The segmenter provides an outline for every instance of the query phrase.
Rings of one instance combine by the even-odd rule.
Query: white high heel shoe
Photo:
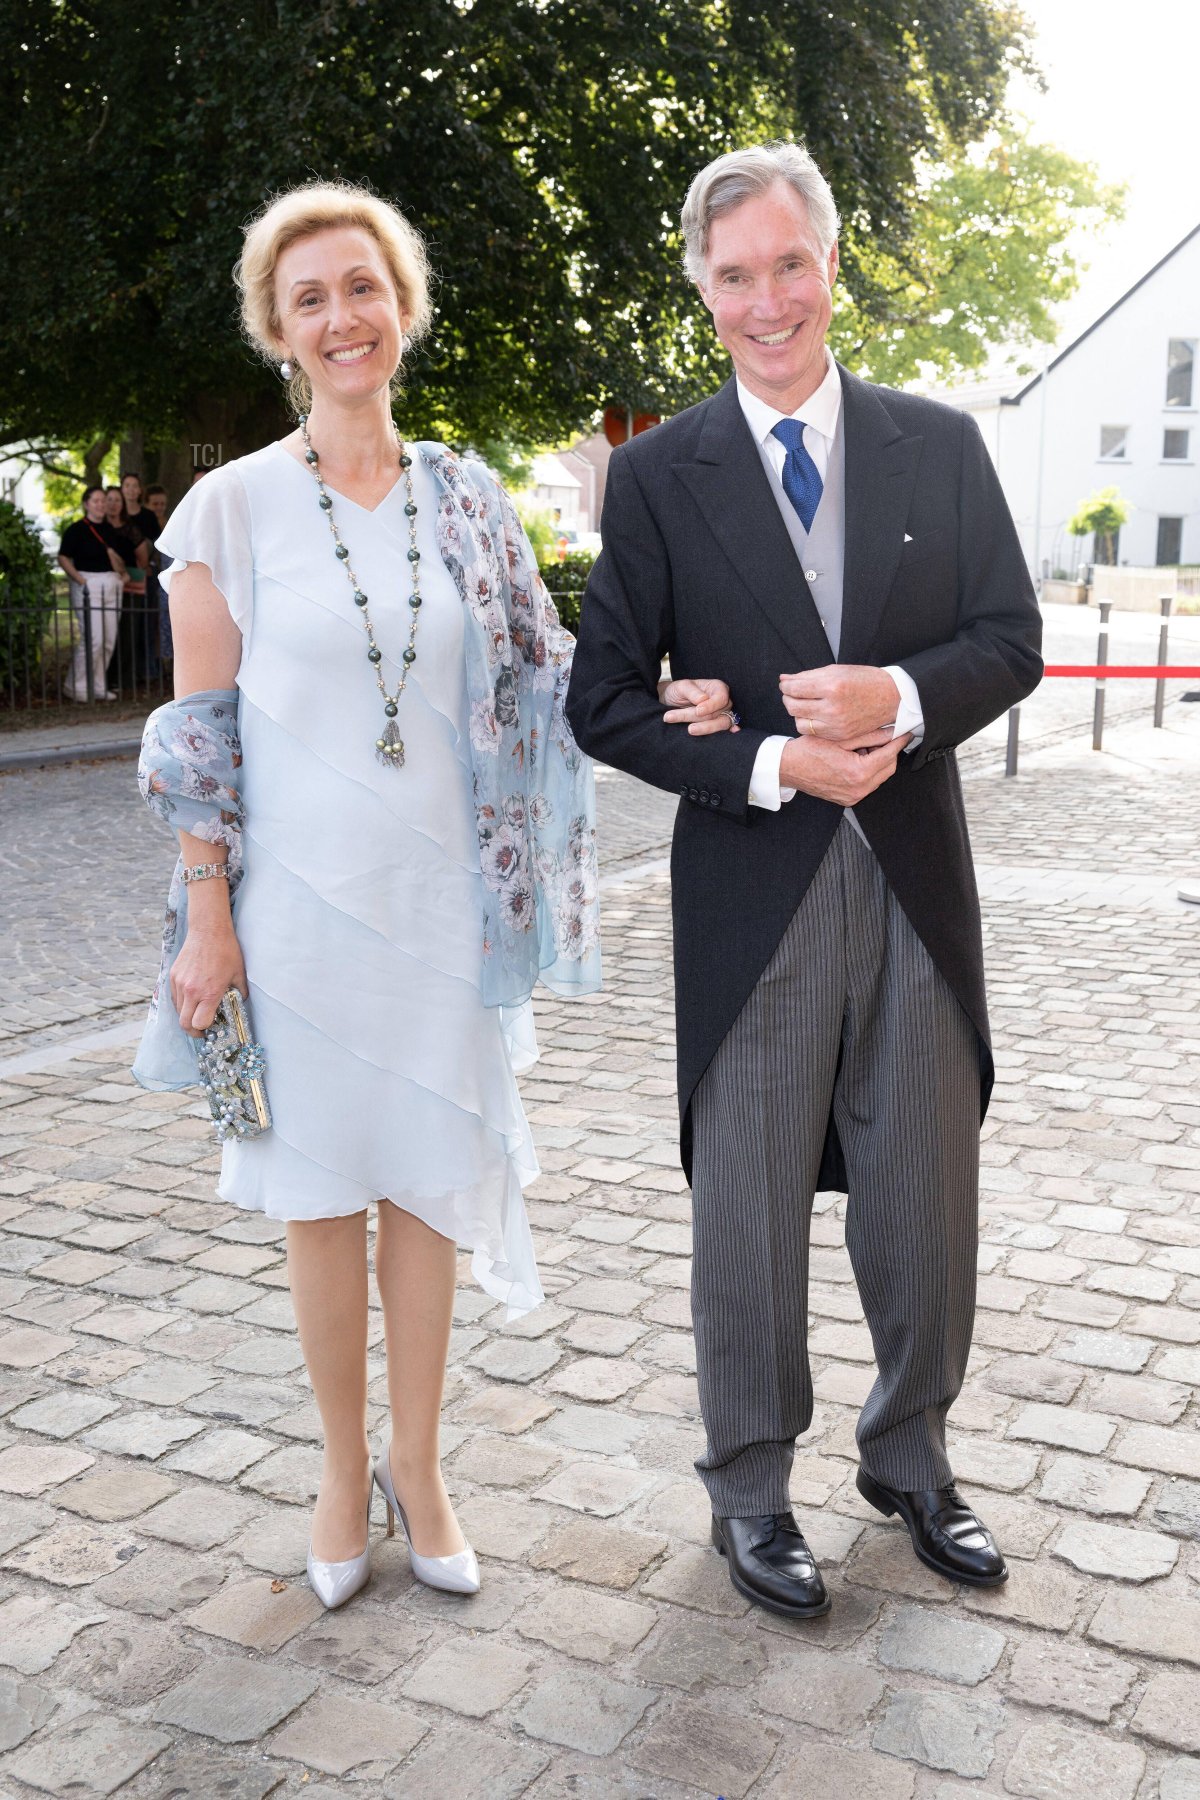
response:
[[[367,1543],[361,1555],[341,1561],[322,1561],[314,1557],[310,1538],[307,1557],[307,1572],[309,1584],[325,1608],[331,1610],[338,1609],[366,1585],[371,1573],[369,1530],[370,1524],[370,1506],[373,1489],[369,1489],[367,1504]]]
[[[414,1575],[427,1586],[449,1592],[473,1595],[481,1589],[477,1555],[468,1543],[461,1552],[441,1557],[423,1556],[413,1548],[407,1518],[394,1490],[390,1470],[390,1439],[375,1465],[375,1480],[384,1496],[387,1508],[387,1536],[394,1536],[395,1519],[399,1518]]]

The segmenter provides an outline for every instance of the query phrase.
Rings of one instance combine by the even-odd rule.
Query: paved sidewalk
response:
[[[33,715],[25,715],[20,723],[13,723],[13,714],[0,715],[0,772],[27,767],[48,766],[91,757],[137,754],[147,707],[123,703],[108,705],[55,709],[49,723],[29,723]]]
[[[3,1051],[43,1063],[0,1078],[0,1795],[360,1796],[390,1800],[698,1800],[946,1800],[966,1794],[1052,1800],[1199,1800],[1200,1781],[1200,910],[1173,901],[1170,886],[1200,859],[1200,710],[1175,707],[1169,732],[1114,732],[1105,756],[1063,745],[1028,757],[1016,783],[984,773],[966,782],[984,904],[1000,1080],[986,1130],[977,1348],[950,1426],[957,1472],[1008,1550],[1014,1573],[1004,1589],[970,1593],[932,1577],[854,1492],[853,1418],[872,1378],[871,1352],[843,1245],[842,1203],[818,1199],[811,1294],[818,1414],[795,1467],[794,1500],[834,1594],[829,1618],[801,1628],[746,1607],[708,1546],[687,1299],[688,1199],[675,1157],[668,891],[660,848],[672,801],[604,775],[607,988],[584,1003],[538,1002],[544,1058],[523,1086],[545,1172],[529,1201],[549,1304],[510,1329],[462,1272],[446,1408],[446,1464],[462,1520],[484,1561],[484,1592],[465,1603],[417,1587],[376,1514],[373,1584],[340,1615],[323,1616],[302,1575],[318,1438],[290,1316],[280,1227],[215,1203],[208,1130],[191,1098],[140,1094],[119,1043],[49,1063],[117,1013],[70,1007],[104,994],[69,957]],[[106,768],[34,776],[47,811],[79,820],[73,847],[24,840],[22,872],[49,903],[101,912],[127,994],[154,960],[141,917],[157,907],[169,842],[103,830]],[[373,1314],[372,1423],[382,1419],[381,1323]],[[70,864],[90,843],[96,879],[80,899]],[[19,947],[39,937],[33,911],[13,921]]]

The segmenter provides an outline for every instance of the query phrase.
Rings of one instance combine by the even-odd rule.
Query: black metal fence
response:
[[[6,593],[0,606],[0,712],[29,715],[67,707],[102,706],[114,700],[157,703],[171,691],[169,629],[158,586],[151,582],[144,593],[89,593],[86,602],[79,589],[56,581],[52,604],[26,603],[19,594]]]
[[[155,705],[171,693],[170,635],[166,612],[157,585],[151,581],[145,593],[90,597],[85,605],[79,590],[56,581],[52,605],[28,602],[18,593],[6,593],[0,603],[0,713],[28,715],[87,706],[102,707],[114,700]],[[593,557],[576,553],[560,561],[549,561],[541,571],[564,626],[573,633],[578,630],[582,598]]]

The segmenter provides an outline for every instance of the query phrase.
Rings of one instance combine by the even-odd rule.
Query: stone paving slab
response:
[[[421,1589],[375,1519],[375,1578],[343,1614],[320,1614],[302,1576],[318,1442],[310,1395],[291,1335],[278,1227],[212,1201],[215,1159],[193,1098],[138,1093],[112,1041],[0,1078],[0,1793],[159,1796],[556,1797],[944,1800],[964,1794],[1191,1800],[1200,1794],[1200,1066],[1200,913],[1145,900],[1134,879],[1163,894],[1200,845],[1200,732],[1176,722],[1169,733],[1114,734],[1105,758],[1057,747],[1028,758],[1016,783],[983,774],[966,782],[976,850],[984,869],[1014,876],[1005,892],[982,884],[999,1080],[985,1131],[978,1328],[966,1388],[950,1419],[959,1476],[1010,1551],[1007,1587],[975,1593],[939,1581],[854,1491],[854,1416],[872,1376],[871,1351],[844,1249],[844,1203],[820,1195],[813,1224],[812,1350],[819,1405],[795,1469],[793,1496],[834,1595],[831,1615],[804,1628],[745,1606],[707,1543],[687,1299],[689,1202],[675,1158],[668,886],[652,855],[675,803],[606,773],[599,785],[609,822],[605,992],[580,1004],[538,998],[543,1060],[522,1083],[545,1172],[528,1201],[549,1303],[513,1329],[461,1271],[444,1423],[448,1482],[482,1556],[485,1590],[467,1602]],[[68,979],[45,996],[46,1027],[77,1036]],[[108,805],[111,764],[51,779]],[[1114,841],[1126,886],[1102,882]],[[371,1420],[383,1418],[375,1360]]]

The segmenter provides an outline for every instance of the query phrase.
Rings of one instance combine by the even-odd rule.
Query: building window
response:
[[[1169,343],[1166,397],[1166,407],[1192,408],[1193,400],[1193,380],[1196,346],[1196,339],[1171,339]]]
[[[1102,425],[1100,429],[1100,458],[1106,460],[1126,459],[1127,453],[1128,427],[1123,425]]]
[[[1175,460],[1186,461],[1188,457],[1190,432],[1186,430],[1176,429],[1166,429],[1164,433],[1162,454],[1164,460]]]
[[[1156,565],[1161,566],[1177,566],[1181,561],[1183,521],[1181,517],[1159,517],[1157,527]]]

